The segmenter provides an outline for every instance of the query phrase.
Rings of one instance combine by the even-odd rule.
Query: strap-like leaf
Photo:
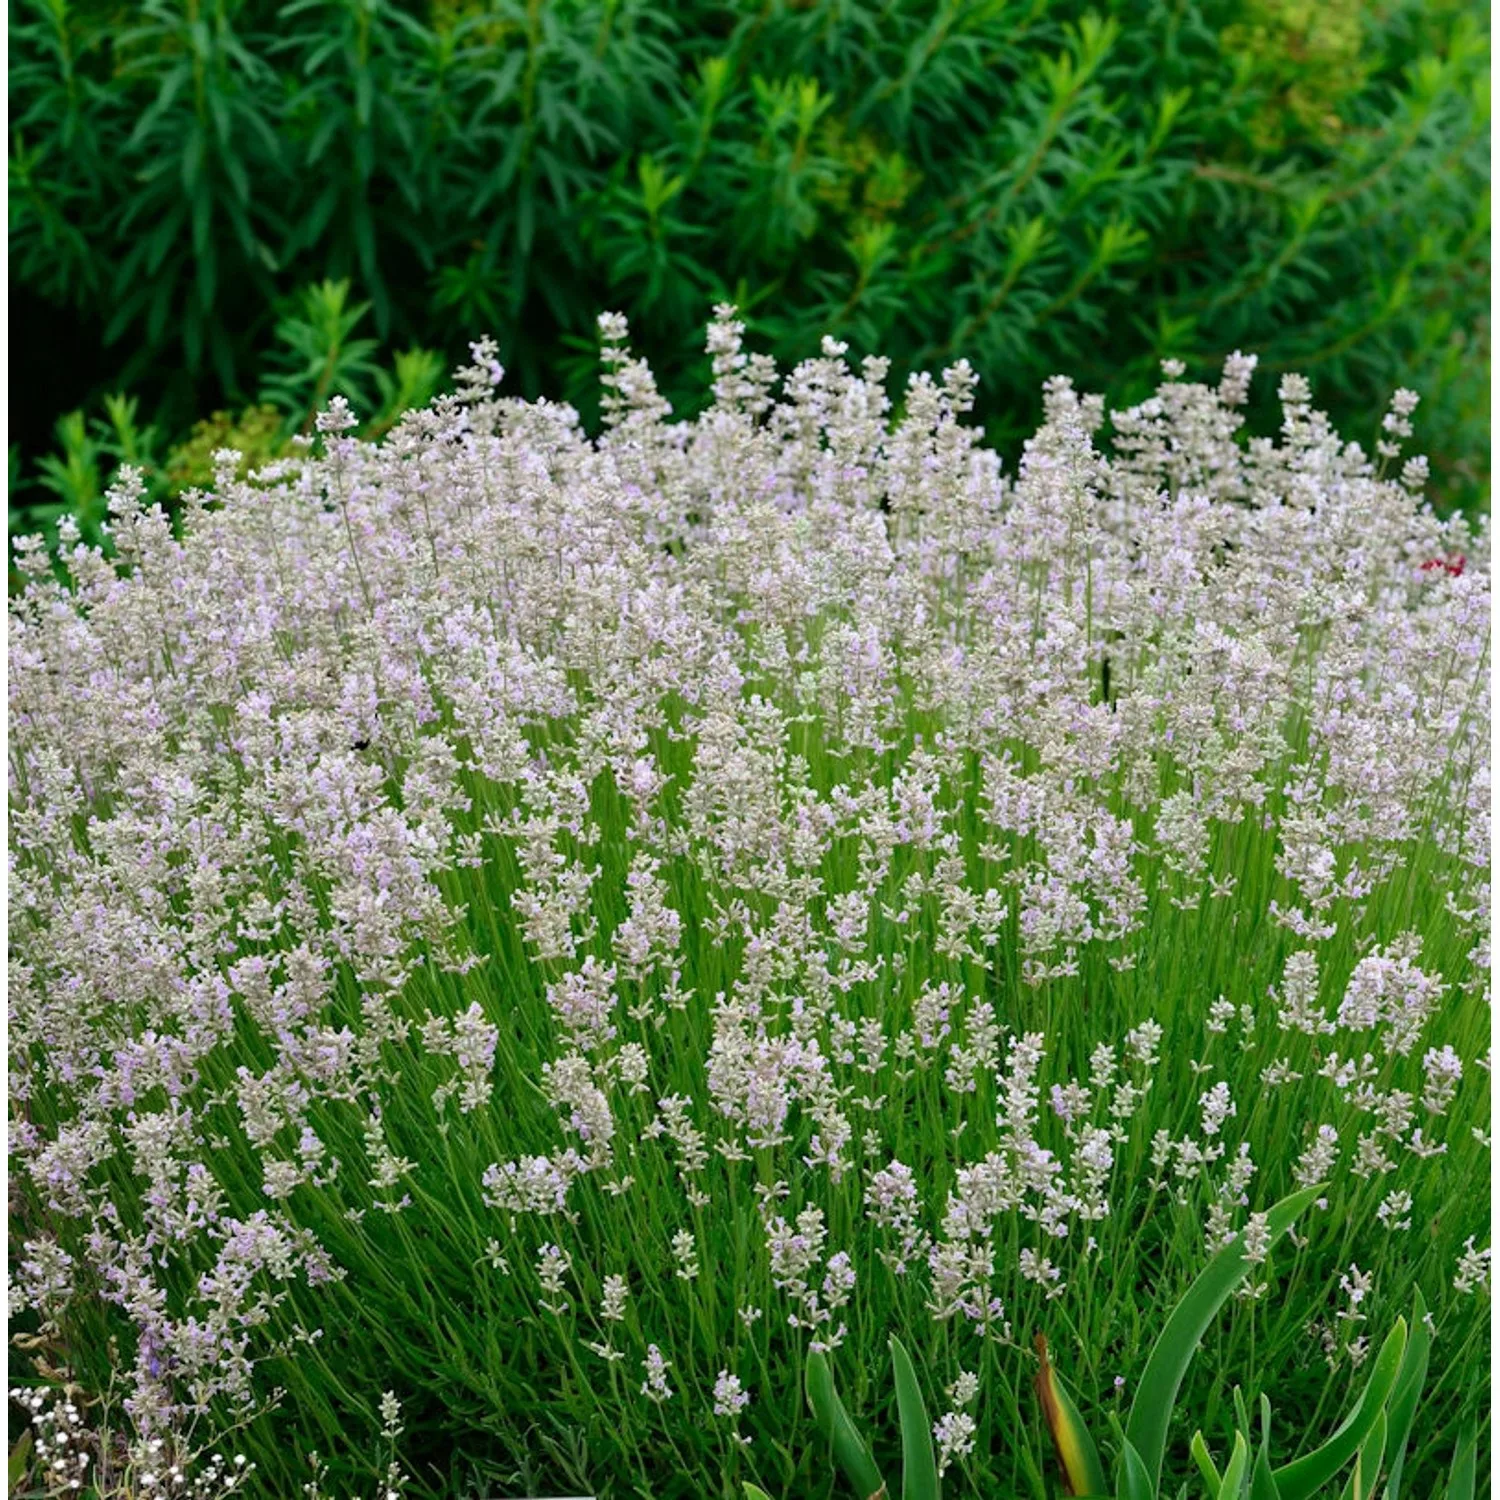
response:
[[[1217,1253],[1177,1304],[1157,1340],[1137,1390],[1127,1426],[1127,1435],[1144,1463],[1153,1494],[1159,1483],[1169,1420],[1183,1378],[1200,1341],[1216,1313],[1250,1267],[1243,1253],[1242,1237],[1238,1236]],[[1288,1196],[1272,1207],[1267,1216],[1270,1241],[1274,1243],[1323,1191],[1320,1183]]]
[[[1261,1440],[1256,1451],[1251,1471],[1250,1492],[1251,1500],[1282,1500],[1270,1461],[1270,1402],[1263,1394],[1260,1400],[1261,1422]]]
[[[1477,1429],[1474,1420],[1470,1417],[1461,1431],[1446,1492],[1446,1500],[1473,1500],[1475,1487]]]
[[[1263,1446],[1257,1451],[1251,1475],[1250,1488],[1250,1500],[1282,1500],[1266,1450]]]
[[[1308,1500],[1330,1482],[1359,1449],[1382,1411],[1401,1367],[1406,1345],[1406,1324],[1399,1318],[1376,1356],[1369,1380],[1359,1401],[1328,1441],[1311,1453],[1275,1471],[1275,1477],[1283,1500]]]
[[[899,1340],[893,1336],[890,1340],[903,1450],[902,1500],[938,1500],[939,1484],[930,1428],[926,1410],[911,1360]]]
[[[1385,1500],[1398,1500],[1407,1444],[1426,1375],[1431,1344],[1431,1334],[1426,1321],[1426,1305],[1419,1289],[1414,1291],[1413,1309],[1407,1345],[1401,1368],[1387,1408],[1389,1461]]]
[[[1035,1336],[1035,1344],[1041,1360],[1036,1385],[1046,1423],[1051,1433],[1063,1472],[1065,1488],[1070,1496],[1101,1496],[1107,1493],[1108,1485],[1096,1446],[1066,1388],[1050,1362],[1046,1337],[1039,1333]]]
[[[1156,1500],[1155,1486],[1140,1455],[1127,1436],[1122,1441],[1119,1479],[1115,1500]]]
[[[1382,1408],[1356,1458],[1354,1467],[1342,1492],[1342,1500],[1372,1500],[1387,1442],[1387,1414]]]
[[[1218,1493],[1217,1500],[1240,1500],[1250,1459],[1250,1450],[1243,1431],[1236,1430],[1233,1450],[1225,1471]]]
[[[1222,1477],[1212,1459],[1200,1429],[1195,1433],[1190,1445],[1190,1453],[1199,1470],[1211,1495],[1216,1495],[1222,1483]]]
[[[28,1472],[32,1449],[32,1431],[28,1427],[8,1453],[8,1493],[17,1493]]]
[[[1241,1387],[1236,1384],[1232,1389],[1231,1397],[1238,1429],[1245,1433],[1247,1444],[1251,1441],[1252,1426],[1248,1408]]]
[[[855,1488],[860,1500],[882,1500],[886,1493],[884,1482],[866,1444],[845,1409],[835,1389],[831,1368],[825,1354],[814,1350],[808,1357],[805,1380],[807,1398],[814,1418],[830,1446],[835,1461]]]

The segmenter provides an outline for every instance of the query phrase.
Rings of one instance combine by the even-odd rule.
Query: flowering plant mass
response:
[[[10,1288],[31,1385],[68,1386],[70,1453],[105,1391],[159,1494],[217,1434],[239,1429],[208,1472],[246,1494],[594,1492],[601,1496],[832,1493],[836,1479],[802,1396],[808,1359],[834,1362],[851,1409],[888,1431],[887,1341],[919,1350],[940,1465],[974,1494],[1046,1496],[1054,1459],[1035,1399],[1040,1332],[1093,1428],[1128,1408],[1166,1312],[1237,1235],[1246,1265],[1177,1398],[1218,1452],[1233,1424],[1219,1370],[1305,1424],[1292,1449],[1316,1447],[1397,1317],[1420,1305],[1433,1356],[1404,1482],[1427,1494],[1472,1415],[1487,1444],[1488,1148],[1489,526],[1427,509],[1407,394],[1398,392],[1370,454],[1332,431],[1300,376],[1283,376],[1276,438],[1239,434],[1255,360],[1235,355],[1209,385],[1169,361],[1151,399],[1117,412],[1058,377],[1014,475],[965,424],[977,379],[963,360],[889,398],[882,358],[851,365],[840,342],[782,376],[722,306],[708,330],[713,402],[677,423],[617,316],[604,316],[604,432],[591,440],[570,406],[509,399],[489,340],[444,396],[368,444],[336,399],[293,453],[248,474],[227,450],[175,530],[126,468],[109,495],[108,551],[66,533],[60,570],[37,539],[18,548],[26,586],[10,601]],[[1270,1205],[1324,1183],[1282,1239]],[[1162,1435],[1171,1494],[1188,1445]]]

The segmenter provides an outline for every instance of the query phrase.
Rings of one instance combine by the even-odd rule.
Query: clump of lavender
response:
[[[337,400],[298,455],[189,497],[180,538],[127,468],[110,494],[112,557],[71,540],[61,580],[36,540],[17,547],[26,587],[10,601],[10,1164],[22,1229],[12,1238],[11,1299],[34,1338],[62,1343],[96,1389],[119,1364],[139,1441],[281,1403],[244,1432],[266,1494],[296,1493],[315,1448],[332,1484],[443,1494],[436,1469],[473,1430],[530,1464],[536,1428],[593,1435],[544,1455],[564,1487],[621,1493],[659,1471],[748,1473],[773,1444],[798,1453],[800,1364],[810,1348],[873,1369],[896,1330],[961,1388],[938,1431],[944,1457],[998,1492],[1022,1492],[1031,1331],[1067,1326],[1134,1380],[1146,1349],[1118,1343],[1117,1289],[1150,1284],[1147,1330],[1219,1242],[1244,1229],[1258,1253],[1264,1208],[1297,1182],[1327,1181],[1326,1214],[1299,1226],[1298,1318],[1277,1318],[1275,1255],[1225,1319],[1225,1365],[1272,1389],[1306,1364],[1301,1328],[1334,1326],[1350,1259],[1366,1267],[1361,1313],[1423,1287],[1456,1391],[1484,1377],[1472,1295],[1487,1294],[1489,800],[1488,521],[1438,520],[1421,501],[1422,461],[1401,456],[1413,400],[1398,393],[1374,459],[1330,430],[1299,376],[1283,377],[1277,439],[1238,436],[1254,360],[1235,355],[1212,386],[1170,365],[1155,396],[1124,412],[1052,380],[1043,424],[1011,476],[963,423],[977,379],[966,363],[911,381],[894,416],[881,358],[852,368],[840,343],[781,376],[721,307],[709,332],[714,399],[696,420],[675,423],[619,317],[605,317],[605,432],[591,441],[570,407],[504,398],[495,346],[482,340],[457,390],[365,445]],[[333,1452],[334,1434],[379,1411],[402,1463]],[[426,1415],[398,1427],[393,1388]]]

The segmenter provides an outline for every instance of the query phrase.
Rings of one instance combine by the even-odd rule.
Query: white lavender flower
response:
[[[744,1390],[739,1377],[726,1370],[721,1370],[717,1375],[714,1387],[714,1411],[717,1416],[735,1419],[750,1403],[750,1394]]]
[[[1277,437],[1242,439],[1254,357],[1232,355],[1214,387],[1169,361],[1156,394],[1116,412],[1059,376],[1013,472],[965,424],[978,377],[965,362],[909,382],[897,412],[881,358],[852,361],[838,340],[787,373],[744,349],[745,325],[721,305],[707,334],[712,404],[677,423],[619,314],[604,314],[603,433],[591,439],[571,406],[501,397],[499,347],[478,339],[454,392],[365,443],[343,397],[279,461],[246,480],[228,456],[171,523],[127,466],[108,493],[110,554],[65,524],[57,573],[40,539],[17,539],[10,616],[10,1168],[19,1203],[10,1289],[45,1338],[107,1319],[136,1357],[118,1372],[139,1432],[171,1435],[187,1412],[253,1409],[275,1368],[321,1330],[359,1348],[358,1320],[406,1288],[462,1339],[465,1278],[499,1320],[526,1320],[527,1380],[570,1368],[574,1339],[615,1368],[640,1355],[635,1310],[672,1330],[682,1372],[728,1363],[707,1332],[717,1307],[775,1382],[811,1347],[881,1355],[896,1280],[905,1306],[992,1343],[1011,1340],[1006,1307],[1070,1297],[1082,1328],[1100,1272],[1136,1274],[1130,1230],[1146,1193],[1177,1265],[1242,1231],[1252,1262],[1268,1247],[1251,1189],[1289,1174],[1338,1216],[1378,1178],[1337,1313],[1319,1314],[1331,1359],[1360,1359],[1369,1288],[1434,1188],[1483,1176],[1489,1115],[1466,1073],[1489,998],[1489,525],[1428,510],[1404,391],[1382,423],[1378,464],[1333,433],[1302,377],[1284,375]],[[1480,1209],[1460,1194],[1441,1229],[1458,1297],[1489,1286]],[[973,1390],[961,1376],[935,1434],[945,1467],[971,1451]],[[746,1393],[726,1367],[713,1388],[716,1414],[744,1421]],[[641,1393],[670,1401],[667,1358],[649,1345]],[[164,1491],[185,1455],[158,1449],[148,1469]]]
[[[1470,1236],[1465,1241],[1453,1281],[1454,1289],[1468,1295],[1478,1288],[1488,1291],[1491,1248],[1476,1250],[1474,1244],[1474,1236]]]
[[[640,1388],[641,1393],[659,1405],[670,1399],[674,1393],[669,1384],[666,1373],[671,1367],[671,1362],[666,1360],[657,1345],[653,1343],[648,1345],[647,1352],[642,1362],[646,1377]]]

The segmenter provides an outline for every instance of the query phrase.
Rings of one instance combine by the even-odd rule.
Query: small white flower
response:
[[[949,1411],[933,1425],[933,1435],[938,1444],[938,1471],[940,1475],[946,1472],[955,1459],[974,1451],[976,1426],[973,1416],[961,1411]]]
[[[1264,1263],[1268,1254],[1271,1240],[1268,1213],[1252,1213],[1248,1219],[1243,1234],[1244,1257],[1249,1265],[1259,1265]]]
[[[744,1390],[738,1377],[727,1370],[721,1370],[718,1374],[714,1388],[714,1410],[716,1415],[728,1418],[736,1418],[748,1405],[751,1397]]]
[[[648,1346],[647,1353],[642,1362],[647,1377],[640,1388],[641,1393],[659,1405],[665,1403],[674,1394],[666,1378],[666,1373],[672,1364],[664,1358],[658,1346],[653,1343]]]
[[[1470,1236],[1465,1240],[1464,1249],[1459,1258],[1457,1272],[1453,1281],[1454,1288],[1461,1293],[1470,1294],[1477,1288],[1489,1291],[1489,1268],[1492,1250],[1488,1247],[1477,1251],[1474,1246],[1474,1236]]]

